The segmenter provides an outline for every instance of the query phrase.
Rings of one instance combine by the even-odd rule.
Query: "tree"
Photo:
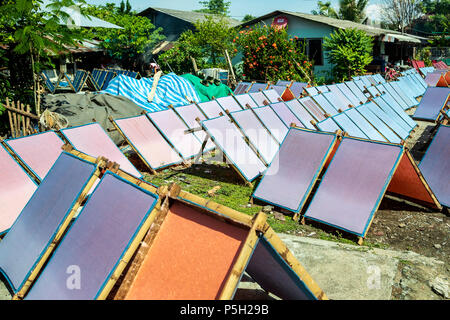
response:
[[[372,60],[372,55],[373,41],[371,37],[367,35],[364,31],[354,28],[352,29],[338,29],[328,37],[324,37],[324,48],[329,51],[328,56],[328,61],[333,64],[334,64],[333,71],[336,81],[344,81],[351,78],[353,76],[365,74],[365,68]]]
[[[231,1],[218,0],[207,0],[205,1],[199,1],[199,2],[203,7],[202,9],[196,10],[194,11],[199,12],[223,15],[227,16],[229,14],[229,10],[231,3]]]
[[[243,17],[242,22],[247,22],[252,20],[256,18],[256,17],[250,14],[247,14]]]
[[[101,40],[101,46],[106,50],[107,54],[121,63],[123,67],[130,69],[137,69],[139,66],[139,57],[166,37],[161,34],[162,28],[155,29],[155,27],[148,18],[128,13],[121,12],[121,7],[116,7],[115,4],[109,3],[102,6],[89,6],[83,11],[88,14],[117,25],[124,29],[115,29],[95,28],[84,31],[86,36]]]
[[[369,0],[340,0],[339,18],[344,20],[348,20],[360,23],[365,17],[365,9],[367,5]]]
[[[224,51],[227,50],[231,59],[236,53],[235,48],[237,47],[233,41],[237,33],[235,29],[231,27],[226,19],[222,18],[218,20],[210,16],[206,16],[203,22],[198,21],[194,24],[195,28],[194,33],[190,30],[183,32],[173,48],[160,55],[159,59],[159,63],[163,68],[169,64],[174,72],[180,74],[193,71],[191,58],[195,59],[199,69],[210,67],[228,67],[224,58]]]
[[[237,38],[237,42],[243,55],[243,75],[246,79],[264,81],[289,80],[303,81],[310,82],[311,78],[312,63],[308,59],[305,52],[303,44],[298,38],[290,38],[286,28],[281,28],[259,24],[249,29],[241,30]]]
[[[339,18],[338,14],[335,9],[331,6],[331,2],[329,1],[326,2],[318,1],[317,5],[318,7],[318,11],[314,10],[312,10],[312,14],[316,15],[320,15],[329,17],[334,18]]]
[[[387,25],[387,27],[394,30],[403,31],[410,29],[415,20],[419,17],[420,13],[420,7],[419,5],[420,1],[416,0],[384,0],[383,5],[383,23]]]
[[[30,93],[28,88],[33,87],[33,99],[27,102],[37,106],[37,87],[38,75],[44,65],[49,64],[49,56],[65,51],[65,47],[76,45],[78,41],[84,39],[80,31],[69,26],[69,16],[63,9],[70,6],[74,6],[75,2],[71,0],[51,0],[44,8],[44,0],[17,0],[15,1],[2,1],[0,8],[0,42],[8,49],[1,49],[3,59],[7,59],[7,66],[10,73],[10,83],[14,90],[24,98]],[[85,1],[77,1],[79,5]]]
[[[448,37],[450,33],[450,27],[449,23],[450,19],[450,0],[424,0],[419,3],[419,7],[422,14],[414,23],[413,26],[414,31],[418,32],[427,36],[435,35],[433,42],[433,46],[450,46],[450,41]]]
[[[317,5],[318,10],[312,10],[312,14],[325,16],[338,19],[348,20],[356,22],[361,22],[365,17],[365,9],[367,5],[369,0],[339,0],[339,9],[336,11],[332,6],[330,1],[325,2],[319,1]]]

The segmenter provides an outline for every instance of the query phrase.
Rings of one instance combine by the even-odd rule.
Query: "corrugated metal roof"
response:
[[[148,11],[153,10],[169,15],[188,22],[192,24],[198,21],[202,22],[206,20],[206,17],[210,16],[216,19],[224,18],[225,20],[229,22],[230,26],[234,27],[240,25],[241,21],[228,17],[224,17],[220,15],[197,12],[189,11],[176,10],[172,9],[162,8],[149,7],[138,14],[141,15],[145,15]]]
[[[69,14],[71,19],[69,23],[77,27],[92,27],[99,28],[120,29],[124,29],[121,27],[111,23],[89,15],[82,15],[79,9],[70,7],[62,8],[62,10]]]

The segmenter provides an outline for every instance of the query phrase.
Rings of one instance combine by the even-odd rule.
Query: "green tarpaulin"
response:
[[[211,101],[213,97],[217,98],[227,96],[232,94],[232,90],[227,86],[223,84],[218,85],[212,84],[205,85],[201,83],[202,79],[198,77],[191,74],[185,74],[180,76],[191,82],[199,96],[200,96],[201,102]]]

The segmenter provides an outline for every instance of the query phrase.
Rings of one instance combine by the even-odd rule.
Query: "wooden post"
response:
[[[266,224],[267,217],[264,213],[260,212],[255,218],[252,226],[235,263],[233,267],[230,271],[227,279],[219,298],[221,300],[229,300],[232,298],[236,288],[244,272],[248,262],[258,241],[259,237],[257,230],[263,229]]]
[[[7,109],[10,127],[11,135],[14,139],[15,137],[15,132],[13,120],[11,111]],[[9,98],[6,98],[6,106],[9,107]]]
[[[147,98],[148,102],[152,102],[155,94],[156,92],[157,86],[160,78],[162,74],[162,71],[158,71],[154,77],[153,76],[153,81],[151,91],[148,96]]]
[[[237,81],[236,82],[236,77],[234,71],[231,60],[229,56],[228,51],[229,50],[225,49],[225,56],[230,70],[232,79],[231,83],[232,85],[236,85]]]

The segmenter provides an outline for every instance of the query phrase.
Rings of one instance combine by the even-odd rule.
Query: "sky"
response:
[[[284,10],[297,12],[310,13],[312,10],[317,9],[317,0],[243,0],[231,0],[230,12],[232,17],[241,21],[246,14],[250,14],[257,17],[271,12],[277,10]],[[198,0],[130,0],[133,9],[139,12],[149,7],[155,7],[190,11],[202,8]],[[374,20],[380,20],[380,16],[378,7],[383,0],[370,0],[367,9],[367,13],[370,18]],[[110,2],[120,4],[121,0],[89,0],[88,2],[92,4],[104,4]],[[331,0],[333,6],[338,7],[339,0]]]

